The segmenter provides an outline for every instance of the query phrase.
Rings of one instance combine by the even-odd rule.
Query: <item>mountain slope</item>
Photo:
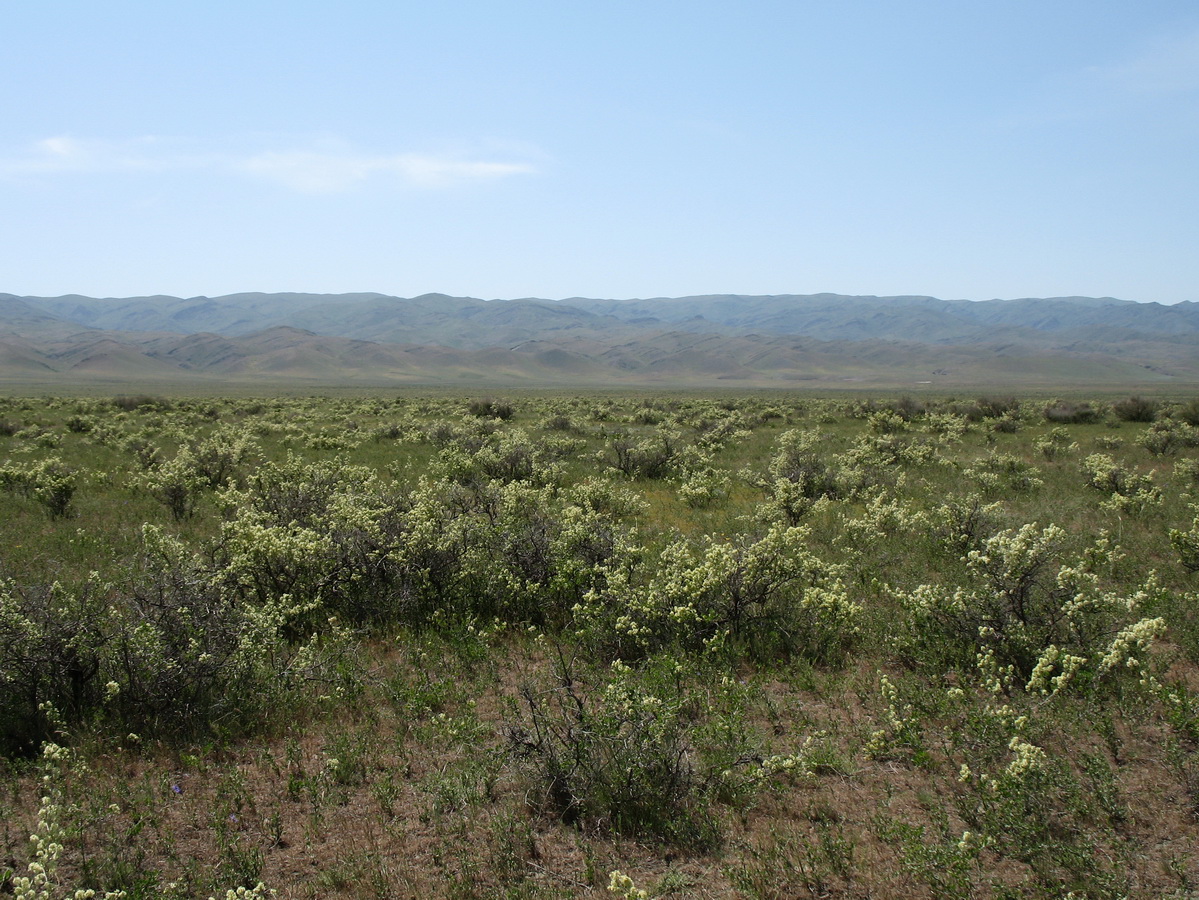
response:
[[[719,384],[833,383],[862,380],[879,383],[1188,384],[1199,380],[1199,303],[1140,304],[1109,298],[1057,298],[975,302],[942,300],[925,296],[868,297],[828,294],[760,296],[716,295],[638,300],[481,300],[432,293],[408,299],[372,293],[334,295],[245,293],[221,297],[41,298],[0,294],[0,376],[10,380],[89,378],[179,381],[195,379],[378,383],[493,381],[576,384],[632,383]]]

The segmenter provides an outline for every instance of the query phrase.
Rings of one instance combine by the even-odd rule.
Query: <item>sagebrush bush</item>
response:
[[[610,445],[612,453],[611,466],[629,478],[654,480],[665,478],[672,474],[678,462],[680,447],[680,439],[678,434],[668,430],[657,430],[653,436],[638,441],[623,433],[615,434]]]
[[[1148,423],[1156,420],[1160,406],[1157,401],[1140,396],[1133,396],[1128,398],[1114,402],[1112,406],[1112,411],[1117,418],[1123,421],[1132,422]]]
[[[1076,402],[1056,400],[1049,403],[1043,409],[1044,418],[1053,424],[1093,424],[1102,420],[1102,412],[1086,402]]]
[[[1199,570],[1199,514],[1193,519],[1190,529],[1170,529],[1169,534],[1170,543],[1177,553],[1182,564],[1187,570],[1194,572]]]
[[[512,418],[515,412],[511,403],[504,401],[499,401],[488,398],[469,401],[468,408],[471,415],[481,418],[507,420]]]
[[[1155,456],[1166,456],[1175,454],[1184,448],[1192,448],[1199,445],[1199,430],[1182,422],[1167,419],[1154,422],[1135,439],[1135,443],[1143,447]]]
[[[1008,415],[1018,413],[1021,405],[1019,400],[1013,397],[982,396],[972,403],[961,403],[952,405],[951,410],[955,413],[963,416],[972,422],[980,422],[986,419],[998,419]]]
[[[43,506],[52,519],[62,519],[71,515],[73,498],[78,485],[78,472],[66,464],[58,457],[48,457],[37,461],[24,464],[17,463],[0,466],[0,489],[12,491],[34,500]]]
[[[112,408],[128,412],[152,410],[161,411],[172,408],[172,402],[163,396],[144,395],[118,395],[109,402]]]
[[[720,840],[721,826],[715,806],[720,799],[744,804],[764,780],[778,773],[805,771],[803,755],[768,756],[761,738],[744,724],[744,691],[726,678],[722,689],[704,699],[688,685],[687,666],[667,655],[634,669],[616,661],[609,669],[579,673],[560,656],[552,683],[524,686],[504,730],[508,747],[534,785],[534,796],[541,807],[567,823],[609,829],[617,833],[658,839],[693,849],[709,848]]]
[[[581,641],[609,658],[636,659],[673,647],[692,652],[706,650],[721,653],[728,643],[758,658],[798,656],[820,664],[838,664],[856,639],[859,608],[850,598],[840,579],[842,570],[819,559],[808,546],[810,532],[806,528],[775,526],[757,539],[737,542],[708,541],[699,545],[681,539],[664,547],[649,577],[632,570],[611,571],[604,585],[588,593],[574,609],[574,626]]]
[[[1199,398],[1193,398],[1177,406],[1173,411],[1173,415],[1179,420],[1192,427],[1199,427]]]
[[[619,833],[641,834],[687,844],[710,842],[714,834],[706,786],[699,771],[683,711],[685,698],[667,682],[654,683],[623,667],[617,667],[603,685],[587,685],[568,669],[560,670],[557,683],[545,688],[522,687],[523,717],[506,725],[506,735],[511,752],[527,765],[544,807],[569,824],[583,822],[609,828]]]
[[[74,722],[89,717],[103,699],[102,660],[110,634],[107,624],[107,611],[101,598],[106,588],[94,582],[75,592],[57,583],[45,588],[22,588],[12,583],[0,584],[0,754],[28,754],[53,736],[54,722],[47,710],[52,709]]]
[[[1148,662],[1146,650],[1165,628],[1163,619],[1139,616],[1145,593],[1126,596],[1104,590],[1095,571],[1109,565],[1116,550],[1102,537],[1080,559],[1066,557],[1067,532],[1054,524],[1040,528],[1030,524],[999,532],[965,555],[972,583],[951,591],[939,585],[925,584],[899,596],[910,617],[908,633],[900,641],[912,663],[936,667],[949,663],[966,666],[982,654],[991,654],[1000,667],[1009,667],[1027,690],[1056,691],[1070,684],[1096,685],[1129,673],[1139,674]]]

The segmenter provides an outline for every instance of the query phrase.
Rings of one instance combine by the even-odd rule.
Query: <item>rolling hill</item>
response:
[[[721,295],[625,300],[485,300],[431,293],[407,299],[379,294],[242,293],[219,297],[49,298],[0,294],[0,379],[11,384],[100,380],[118,382],[222,382],[386,385],[452,383],[802,386],[850,384],[1017,385],[1193,385],[1199,382],[1199,303],[1161,304],[1083,297],[951,302],[927,296]]]

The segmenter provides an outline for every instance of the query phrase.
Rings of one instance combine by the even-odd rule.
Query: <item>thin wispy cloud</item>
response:
[[[406,154],[376,156],[306,151],[263,152],[238,164],[240,169],[250,174],[271,180],[298,191],[318,193],[340,192],[372,180],[422,188],[443,188],[471,182],[487,181],[534,172],[530,164],[440,157],[434,155]]]
[[[450,155],[412,153],[366,154],[339,143],[324,142],[318,147],[227,152],[198,149],[193,142],[147,136],[123,141],[85,140],[62,135],[38,140],[21,151],[0,156],[0,178],[15,179],[85,174],[158,173],[189,170],[224,176],[239,175],[267,181],[303,193],[328,194],[352,190],[369,182],[399,188],[441,189],[534,173],[537,169],[529,162]]]
[[[203,165],[205,161],[182,152],[178,146],[154,137],[145,137],[121,141],[84,140],[66,136],[55,136],[36,141],[20,152],[0,157],[0,174],[11,176],[47,175],[66,173],[154,171]]]

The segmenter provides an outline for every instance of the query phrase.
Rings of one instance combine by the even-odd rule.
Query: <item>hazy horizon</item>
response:
[[[939,297],[922,293],[900,294],[846,294],[834,291],[782,292],[767,294],[750,294],[743,292],[710,292],[673,296],[648,295],[613,297],[584,296],[579,294],[557,297],[522,296],[518,297],[476,296],[448,293],[444,291],[433,290],[415,294],[402,295],[366,289],[351,291],[232,291],[220,294],[205,294],[183,295],[158,292],[123,296],[92,294],[81,291],[72,291],[51,295],[17,294],[11,291],[0,291],[11,296],[48,299],[76,296],[97,300],[135,300],[159,297],[181,300],[221,299],[227,297],[258,294],[266,296],[280,294],[295,294],[332,297],[370,295],[405,300],[434,295],[491,302],[508,302],[531,301],[558,303],[574,301],[602,302],[607,301],[618,302],[678,300],[709,296],[775,297],[797,297],[828,296],[846,298],[865,298],[888,299],[911,297],[922,297],[945,302],[1015,302],[1023,300],[1092,300],[1173,305],[1184,302],[1199,302],[1182,300],[1170,302],[1139,300],[1121,297],[1072,295],[968,298],[962,297]]]

